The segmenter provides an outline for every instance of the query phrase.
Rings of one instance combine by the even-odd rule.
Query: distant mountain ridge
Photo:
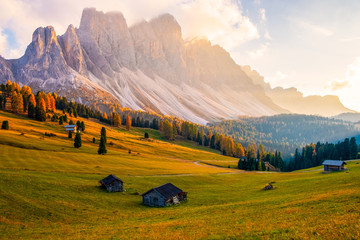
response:
[[[79,29],[70,24],[64,35],[57,36],[52,26],[36,29],[31,42],[21,59],[7,60],[0,57],[0,82],[5,82],[9,79],[30,86],[34,89],[55,92],[76,101],[108,111],[121,107],[154,112],[177,117],[197,123],[204,124],[210,121],[225,119],[235,119],[241,115],[258,116],[292,112],[294,110],[281,104],[276,96],[269,93],[261,84],[265,84],[263,80],[258,83],[255,77],[234,62],[229,53],[217,45],[212,45],[208,40],[196,38],[190,41],[183,41],[181,28],[172,15],[164,14],[148,22],[143,21],[128,28],[125,18],[118,12],[102,13],[93,8],[88,8],[83,11]],[[349,111],[336,99],[336,110],[331,109],[332,115]],[[315,109],[325,108],[326,100]]]
[[[250,68],[250,66],[242,66],[243,71],[257,84],[263,88],[267,96],[268,96],[272,99],[274,103],[283,108],[288,110],[293,113],[300,114],[319,115],[328,117],[336,115],[347,112],[352,113],[356,112],[343,106],[338,96],[332,95],[321,96],[315,95],[304,97],[302,93],[295,88],[286,88],[279,87],[271,88],[270,84],[264,82],[264,78],[258,73]]]

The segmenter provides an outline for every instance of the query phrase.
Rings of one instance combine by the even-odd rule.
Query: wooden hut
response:
[[[74,132],[78,131],[77,130],[77,125],[65,125],[64,128],[65,126],[65,130],[69,132],[69,131]]]
[[[105,189],[109,192],[118,192],[123,191],[123,181],[115,176],[111,174],[105,178],[99,181],[99,182],[101,185],[101,187]]]
[[[171,183],[167,183],[165,184],[155,188],[153,188],[143,194],[142,193],[143,200],[143,204],[150,206],[157,207],[162,207],[180,203],[181,201],[185,201],[187,198],[187,193],[178,188],[172,184]]]
[[[345,169],[344,165],[346,164],[345,161],[337,160],[326,160],[322,163],[324,166],[324,170],[325,172],[334,171],[340,171]]]

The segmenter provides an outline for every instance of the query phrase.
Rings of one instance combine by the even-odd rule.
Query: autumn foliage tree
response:
[[[126,130],[128,130],[129,131],[131,127],[131,119],[129,115],[128,115],[126,119]]]
[[[113,116],[113,122],[114,126],[118,127],[121,126],[121,118],[119,113],[115,113]]]

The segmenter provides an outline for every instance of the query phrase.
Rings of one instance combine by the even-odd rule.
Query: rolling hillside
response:
[[[231,137],[245,146],[251,142],[261,143],[265,146],[267,150],[275,151],[276,150],[281,151],[284,157],[288,157],[294,152],[296,148],[300,149],[307,144],[321,142],[335,142],[348,138],[354,137],[360,134],[360,129],[358,125],[350,122],[345,122],[341,120],[322,117],[296,114],[282,114],[274,116],[266,116],[257,118],[247,117],[240,118],[239,120],[224,120],[220,122],[209,124],[211,130]]]
[[[226,163],[233,163],[235,159],[222,156],[205,148],[201,148],[185,140],[176,145],[162,140],[160,135],[155,131],[140,129],[133,129],[129,132],[122,129],[107,127],[108,142],[113,142],[113,146],[107,145],[108,154],[103,156],[96,154],[101,124],[84,119],[87,131],[82,135],[83,145],[80,149],[73,148],[73,141],[68,139],[61,126],[56,123],[42,123],[9,113],[0,111],[0,120],[9,120],[11,130],[0,130],[0,230],[0,239],[157,239],[161,238],[174,239],[285,239],[294,238],[307,239],[355,239],[360,237],[360,200],[358,180],[360,175],[360,163],[348,162],[349,171],[330,174],[321,174],[320,168],[290,173],[269,173],[245,172],[232,169],[207,166],[200,162],[207,161]],[[163,208],[150,208],[141,204],[141,194],[147,190],[169,181],[188,193],[188,201],[180,205]],[[125,193],[108,193],[100,189],[98,181],[111,173],[119,177],[125,182]],[[269,182],[274,182],[275,189],[271,191],[260,190]],[[143,141],[144,131],[148,131],[153,141]],[[44,137],[44,131],[55,133],[56,137]],[[96,138],[97,143],[91,143],[92,136]],[[133,153],[128,153],[129,147]]]

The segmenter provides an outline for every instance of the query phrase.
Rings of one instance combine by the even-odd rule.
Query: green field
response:
[[[7,239],[221,239],[360,239],[360,161],[347,163],[348,171],[322,175],[320,168],[316,168],[292,173],[267,173],[245,172],[233,169],[210,166],[203,163],[220,166],[235,166],[237,159],[230,158],[180,139],[174,142],[165,142],[157,131],[140,129],[133,129],[129,132],[107,126],[108,144],[108,154],[103,156],[97,154],[101,124],[83,119],[86,125],[86,132],[82,135],[83,145],[80,149],[73,148],[73,140],[68,139],[63,127],[51,122],[42,123],[5,112],[0,112],[0,121],[9,120],[11,130],[0,130],[0,238]],[[167,182],[171,182],[188,193],[188,201],[180,205],[163,208],[153,208],[142,205],[141,194],[147,190]],[[124,181],[125,193],[108,193],[99,188],[98,181],[109,174],[114,174]],[[261,189],[269,182],[274,182],[275,189],[267,192]],[[145,131],[149,131],[151,140],[147,141],[142,138]],[[44,131],[55,133],[56,137],[44,137]],[[93,137],[97,138],[95,145],[91,141]]]

